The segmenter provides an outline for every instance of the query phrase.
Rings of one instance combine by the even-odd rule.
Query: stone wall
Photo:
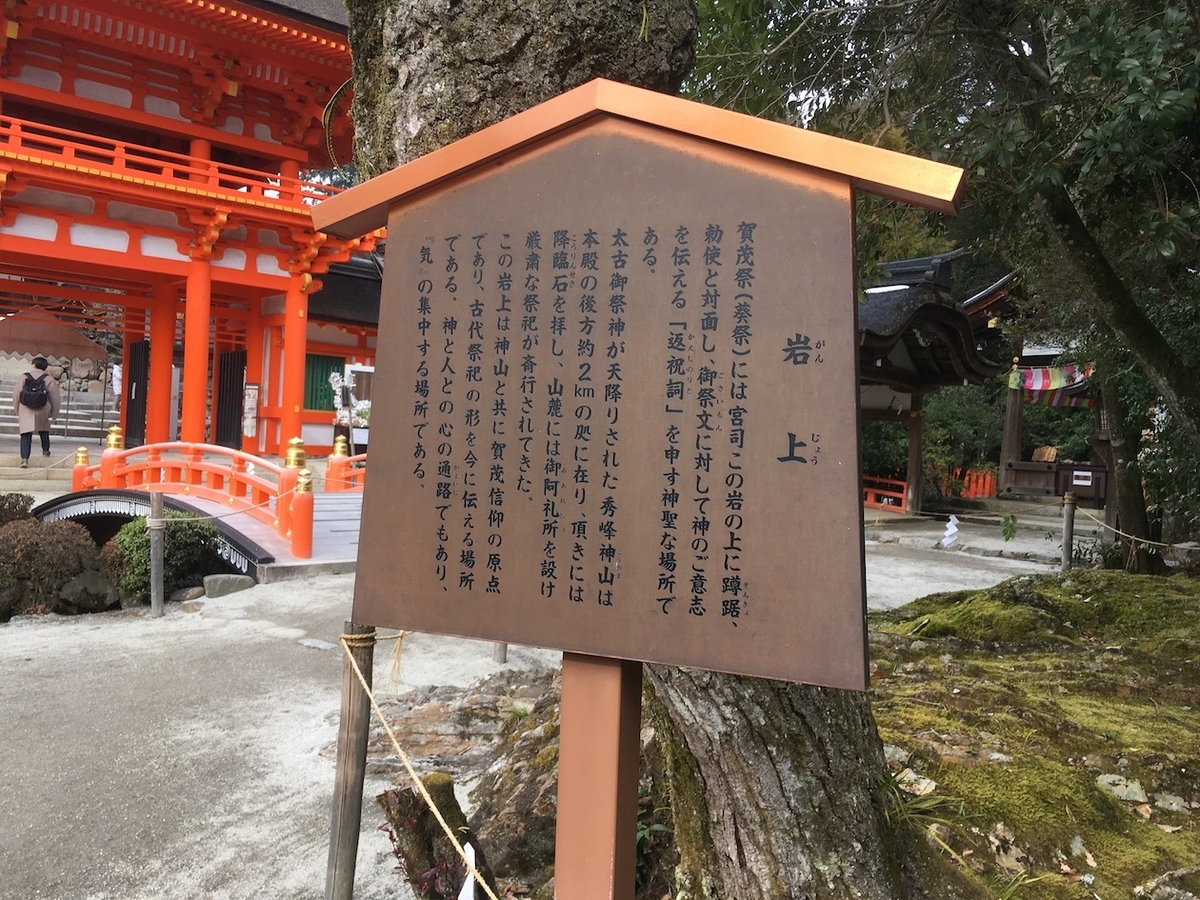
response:
[[[47,355],[48,366],[47,372],[58,381],[63,392],[79,393],[100,392],[111,387],[112,375],[111,364],[106,361],[76,358],[63,358]],[[0,354],[0,378],[13,379],[29,370],[35,353],[18,355]]]

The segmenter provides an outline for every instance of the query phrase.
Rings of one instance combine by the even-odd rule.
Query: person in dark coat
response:
[[[30,371],[18,379],[13,391],[13,408],[18,417],[20,438],[21,467],[27,467],[32,448],[32,435],[34,431],[39,432],[43,456],[50,457],[50,423],[57,416],[61,403],[61,391],[57,380],[47,373],[48,360],[40,355],[33,358]],[[43,378],[48,401],[40,409],[34,409],[24,405],[21,401],[22,390],[25,386],[27,378],[35,379]]]

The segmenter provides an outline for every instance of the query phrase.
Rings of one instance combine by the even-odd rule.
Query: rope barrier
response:
[[[336,484],[347,485],[355,487],[361,487],[362,485],[361,479],[344,479],[330,478],[326,476],[321,478],[322,484]]]
[[[353,635],[342,634],[339,639],[345,655],[366,695],[375,714],[384,728],[393,748],[418,792],[455,849],[468,872],[491,900],[500,900],[468,858],[464,850],[414,769],[407,754],[403,750],[351,652],[351,646],[367,647],[367,640],[375,641],[375,634]],[[400,632],[396,639],[401,641],[405,632]]]
[[[386,695],[393,697],[398,696],[398,691],[400,679],[400,671],[403,642],[404,638],[408,632],[402,630],[394,637],[396,644],[391,665],[389,669],[388,681],[385,690]]]
[[[203,514],[189,513],[190,518],[186,520],[163,518],[166,523],[189,521],[213,521],[227,518],[256,509],[265,508],[283,498],[296,493],[296,489],[292,488],[285,491],[274,498],[259,504],[243,507],[220,514]]]
[[[1133,536],[1110,525],[1094,516],[1086,510],[1076,506],[1076,512],[1091,520],[1101,528],[1127,540],[1146,547],[1157,547],[1166,550],[1175,550],[1184,549],[1183,545],[1179,544],[1159,542],[1145,538]],[[864,525],[868,528],[878,528],[888,521],[887,516],[878,515]],[[948,514],[922,511],[918,513],[906,513],[905,515],[916,517],[941,518]]]
[[[1077,513],[1081,513],[1087,518],[1091,519],[1105,529],[1112,532],[1116,535],[1139,545],[1150,547],[1156,547],[1173,550],[1182,548],[1181,544],[1165,543],[1151,540],[1147,538],[1137,537],[1126,533],[1100,520],[1093,516],[1085,510],[1077,509]]]

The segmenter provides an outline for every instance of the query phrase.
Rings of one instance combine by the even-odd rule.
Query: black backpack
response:
[[[48,403],[48,394],[45,382],[46,374],[35,378],[30,374],[26,374],[24,385],[20,393],[20,403],[31,409],[41,409]]]

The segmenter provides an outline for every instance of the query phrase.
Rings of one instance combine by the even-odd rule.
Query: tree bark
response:
[[[1100,381],[1102,398],[1108,421],[1109,445],[1106,462],[1113,475],[1113,483],[1106,502],[1115,503],[1118,509],[1117,528],[1129,537],[1115,536],[1123,551],[1126,570],[1138,574],[1161,575],[1167,570],[1161,554],[1155,553],[1137,539],[1148,539],[1150,534],[1141,473],[1137,458],[1141,439],[1140,430],[1131,424],[1130,411],[1118,386],[1112,379],[1101,376]]]
[[[349,32],[354,62],[355,159],[361,178],[370,178],[597,77],[603,77],[674,94],[694,64],[698,20],[693,0],[529,0],[518,3],[498,3],[493,0],[347,0]]]
[[[883,815],[880,781],[888,772],[866,694],[653,665],[646,672],[656,700],[649,708],[668,766],[677,845],[681,854],[677,887],[689,897],[770,900],[781,898],[854,898],[858,900],[896,900],[916,896],[905,883],[895,839]]]

